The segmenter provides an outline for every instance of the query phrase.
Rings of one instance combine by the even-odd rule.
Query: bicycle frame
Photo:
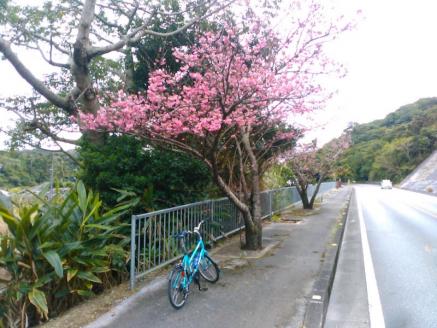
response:
[[[198,241],[194,250],[190,253],[185,253],[182,259],[182,268],[184,273],[183,278],[182,286],[186,291],[188,288],[191,284],[195,276],[199,269],[199,263],[208,253],[205,247],[201,233],[197,232]]]
[[[202,237],[200,233],[200,227],[204,223],[203,219],[192,231],[184,231],[174,236],[178,240],[183,251],[183,255],[180,260],[171,271],[168,278],[168,296],[171,304],[174,308],[179,309],[184,305],[190,293],[190,285],[194,282],[196,283],[200,291],[205,291],[209,288],[202,287],[200,282],[202,278],[210,283],[214,283],[218,281],[220,271],[217,265],[209,256]],[[197,238],[197,243],[193,250],[189,252],[185,246],[185,241],[188,235],[195,235]]]

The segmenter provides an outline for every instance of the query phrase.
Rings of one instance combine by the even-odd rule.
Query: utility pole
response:
[[[49,200],[51,200],[53,198],[54,194],[53,186],[54,182],[54,156],[52,152],[50,175],[50,183]]]

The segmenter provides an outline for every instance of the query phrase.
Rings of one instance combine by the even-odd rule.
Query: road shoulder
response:
[[[360,225],[356,198],[354,193],[351,200],[342,244],[336,271],[325,323],[324,328],[365,328],[370,327],[370,320],[368,308],[368,299],[364,263],[362,252]]]

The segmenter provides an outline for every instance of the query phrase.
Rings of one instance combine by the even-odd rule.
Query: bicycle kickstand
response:
[[[197,274],[195,278],[195,283],[198,285],[199,291],[206,291],[209,289],[206,287],[202,287],[200,283],[200,277],[198,273]]]

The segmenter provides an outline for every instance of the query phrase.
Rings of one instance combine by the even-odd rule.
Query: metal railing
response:
[[[183,230],[191,230],[203,219],[209,219],[203,227],[204,239],[206,243],[220,239],[244,228],[244,224],[241,215],[233,203],[227,198],[209,200],[175,207],[138,215],[132,215],[131,222],[130,287],[134,287],[136,280],[155,270],[173,262],[181,256],[176,240],[171,236]],[[295,187],[287,187],[279,189],[265,191],[261,193],[261,212],[263,218],[269,217],[300,201],[300,197]],[[335,182],[324,182],[320,187],[319,195],[335,187]],[[308,195],[312,195],[315,187],[309,186]],[[187,248],[194,244],[195,240],[188,240]]]

